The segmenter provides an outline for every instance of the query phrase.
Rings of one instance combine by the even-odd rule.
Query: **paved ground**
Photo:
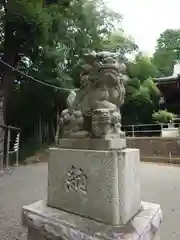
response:
[[[21,208],[23,205],[31,203],[37,200],[43,199],[46,195],[47,175],[47,164],[37,164],[16,168],[11,172],[0,177],[0,240],[26,240],[26,230],[21,228]],[[141,174],[142,200],[160,203],[162,207],[164,215],[164,222],[162,228],[162,240],[180,240],[180,167],[152,164],[141,164]]]

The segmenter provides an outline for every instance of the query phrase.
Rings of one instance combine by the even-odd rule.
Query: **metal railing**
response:
[[[172,128],[175,128],[180,129],[180,123],[175,123],[171,124],[167,123],[162,123],[164,124],[146,124],[128,125],[124,125],[123,124],[122,129],[125,133],[125,136],[128,137],[134,137],[132,138],[139,137],[161,137],[162,135],[162,130],[166,129],[166,131],[172,131]]]
[[[7,135],[6,147],[3,149],[6,149],[6,152],[4,151],[0,153],[0,172],[2,172],[6,169],[9,169],[10,162],[9,160],[11,155],[15,154],[16,158],[15,163],[16,166],[19,166],[19,158],[20,140],[20,128],[17,128],[12,126],[0,125],[0,128],[2,128],[4,132],[4,136],[6,133]],[[2,144],[4,145],[4,141]]]

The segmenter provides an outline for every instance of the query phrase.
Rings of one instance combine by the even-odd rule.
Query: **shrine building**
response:
[[[162,99],[160,103],[161,109],[166,109],[171,112],[175,114],[180,115],[180,63],[176,63],[178,64],[175,64],[172,76],[166,77],[155,78],[155,82],[157,85],[157,86],[161,92],[162,96]]]

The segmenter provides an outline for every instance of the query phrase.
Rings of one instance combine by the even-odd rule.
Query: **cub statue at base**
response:
[[[67,102],[69,107],[61,112],[60,123],[63,129],[63,137],[72,138],[99,138],[108,139],[124,137],[124,133],[121,130],[121,119],[120,108],[124,102],[125,91],[124,84],[126,77],[123,73],[125,69],[125,64],[117,62],[117,57],[108,52],[103,53],[85,55],[86,64],[82,66],[81,79],[81,85],[78,93],[72,92],[69,96]]]

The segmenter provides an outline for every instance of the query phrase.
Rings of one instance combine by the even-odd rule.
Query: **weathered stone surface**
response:
[[[28,240],[68,240],[96,240],[100,239],[111,240],[153,240],[160,240],[159,229],[162,218],[162,213],[159,205],[154,204],[150,203],[142,202],[142,209],[130,222],[123,226],[114,227],[109,225],[110,226],[77,215],[71,214],[67,212],[48,207],[47,208],[46,201],[40,201],[23,207],[23,225],[29,228],[29,236]]]
[[[126,67],[121,56],[119,56],[110,52],[106,52],[96,53],[94,52],[85,56],[85,65],[81,66],[80,83],[80,88],[77,93],[71,92],[67,100],[68,109],[63,110],[60,117],[59,122],[63,130],[62,133],[63,136],[72,138],[76,133],[81,136],[82,132],[92,138],[110,139],[116,137],[120,138],[125,136],[121,129],[121,120],[120,107],[124,104],[125,90],[124,83],[127,78],[124,74],[124,71]]]
[[[140,194],[139,171],[139,149],[128,149],[112,151],[79,150],[67,149],[53,148],[50,155],[48,175],[48,205],[56,208],[61,209],[106,223],[107,224],[115,225],[124,224],[130,220],[140,209]]]
[[[94,150],[103,150],[120,149],[124,149],[126,146],[126,139],[119,139],[121,138],[113,139],[100,139],[102,140],[96,139],[76,139],[64,138],[60,138],[59,141],[58,147],[68,149],[75,149]]]

